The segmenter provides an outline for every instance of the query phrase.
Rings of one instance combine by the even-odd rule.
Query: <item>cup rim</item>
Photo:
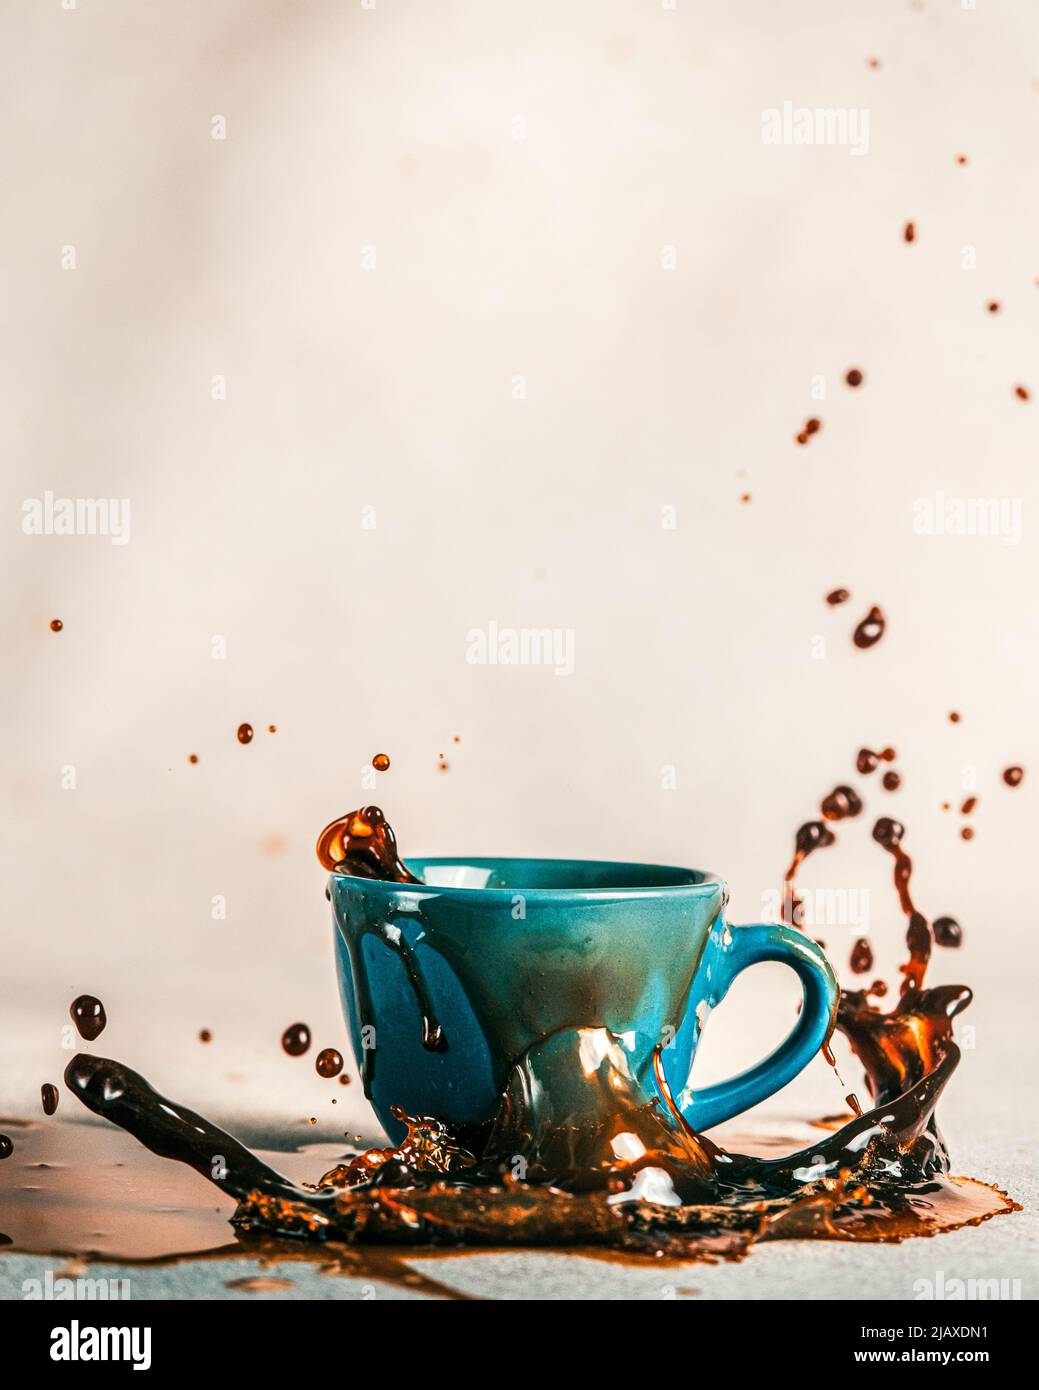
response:
[[[579,870],[619,871],[651,869],[666,875],[685,876],[684,881],[623,886],[606,884],[581,887],[523,887],[519,885],[480,887],[457,884],[404,883],[345,874],[335,869],[329,876],[329,887],[340,881],[371,891],[382,891],[392,894],[434,895],[452,893],[509,899],[521,894],[526,899],[574,901],[580,899],[616,899],[631,900],[648,897],[689,895],[702,896],[725,887],[725,879],[709,871],[645,861],[620,861],[537,856],[448,855],[444,856],[409,856],[405,863],[419,876],[429,867],[479,868],[525,864],[554,866],[567,865]],[[696,881],[687,881],[690,875],[696,875]]]

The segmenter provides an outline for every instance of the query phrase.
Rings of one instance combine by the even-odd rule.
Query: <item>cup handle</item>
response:
[[[686,1120],[698,1131],[709,1129],[750,1108],[782,1088],[800,1072],[828,1040],[834,1025],[840,989],[832,968],[821,949],[800,930],[783,924],[772,923],[731,926],[722,922],[712,931],[694,988],[694,997],[704,1000],[708,1008],[697,1010],[697,1033],[701,1032],[707,1011],[722,1000],[738,974],[758,962],[777,961],[789,966],[799,977],[803,990],[803,1003],[799,1019],[785,1041],[760,1063],[728,1080],[679,1097]]]

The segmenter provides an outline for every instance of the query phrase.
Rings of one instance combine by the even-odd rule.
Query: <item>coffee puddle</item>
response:
[[[455,1130],[434,1117],[400,1116],[408,1135],[396,1146],[347,1155],[322,1175],[315,1156],[253,1153],[200,1115],[156,1093],[144,1078],[118,1061],[80,1054],[66,1067],[65,1085],[89,1110],[118,1126],[118,1131],[82,1126],[19,1125],[5,1171],[19,1174],[0,1224],[15,1249],[134,1261],[255,1256],[267,1265],[303,1259],[330,1273],[383,1281],[440,1296],[455,1296],[449,1288],[411,1268],[409,1259],[476,1249],[546,1247],[654,1264],[742,1258],[756,1241],[797,1238],[886,1243],[958,1229],[1021,1208],[998,1188],[952,1174],[934,1110],[959,1061],[952,1021],[972,998],[966,986],[923,987],[933,941],[959,944],[960,936],[937,938],[910,894],[912,868],[900,823],[882,816],[872,837],[892,857],[895,892],[907,923],[908,954],[898,1001],[886,1014],[872,1001],[884,993],[883,982],[841,994],[837,1023],[865,1070],[872,1108],[864,1111],[850,1094],[851,1116],[818,1122],[826,1134],[795,1153],[772,1157],[726,1151],[691,1130],[671,1098],[657,1051],[656,1095],[648,1099],[630,1074],[623,1042],[603,1028],[573,1027],[545,1037],[515,1061],[495,1122],[478,1130]],[[365,808],[327,826],[318,843],[319,859],[335,872],[417,883],[400,859],[392,831],[378,808]],[[858,792],[841,785],[821,801],[821,819],[800,827],[788,876],[783,916],[800,926],[796,876],[808,856],[837,843],[832,823],[854,820],[864,811]],[[436,1019],[418,961],[403,961],[424,1018],[423,1044],[434,1051],[450,1048],[450,1038]]]

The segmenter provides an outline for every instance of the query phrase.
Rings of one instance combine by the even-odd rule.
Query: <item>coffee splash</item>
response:
[[[874,825],[873,838],[893,859],[893,882],[907,922],[908,957],[898,1001],[888,1014],[869,1002],[884,990],[843,991],[836,1021],[864,1067],[874,1107],[864,1112],[849,1094],[853,1117],[821,1141],[780,1159],[727,1152],[691,1130],[669,1093],[659,1048],[655,1057],[655,1093],[648,1095],[631,1074],[623,1042],[602,1027],[568,1028],[544,1038],[515,1060],[493,1123],[470,1131],[396,1110],[407,1134],[398,1145],[349,1155],[313,1183],[291,1181],[201,1116],[158,1094],[141,1076],[117,1061],[79,1054],[67,1066],[65,1084],[88,1108],[125,1129],[154,1153],[190,1166],[238,1203],[232,1221],[244,1242],[290,1237],[376,1251],[389,1247],[539,1245],[597,1248],[675,1260],[739,1258],[758,1240],[794,1238],[888,1241],[939,1233],[1018,1208],[1001,1190],[950,1175],[948,1156],[934,1119],[935,1106],[960,1060],[951,1021],[971,1000],[962,986],[922,987],[933,940],[952,946],[957,935],[939,917],[933,931],[911,899],[912,864],[903,846],[904,827],[887,817]],[[318,838],[318,858],[336,873],[417,883],[400,859],[392,831],[379,808],[367,807],[331,823]],[[853,820],[864,808],[855,790],[841,784],[823,800],[822,819],[800,827],[788,876],[788,906],[796,903],[794,880],[806,857],[837,842],[827,822]],[[408,974],[420,1000],[427,991]]]

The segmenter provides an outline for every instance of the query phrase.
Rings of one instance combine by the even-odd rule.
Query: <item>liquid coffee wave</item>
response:
[[[67,1067],[65,1082],[88,1108],[130,1132],[153,1152],[192,1167],[238,1202],[232,1222],[247,1239],[284,1236],[352,1245],[483,1247],[514,1245],[586,1247],[680,1259],[740,1258],[757,1240],[791,1238],[890,1241],[939,1233],[1019,1208],[1000,1189],[950,1175],[948,1154],[935,1120],[935,1108],[960,1059],[952,1022],[972,998],[966,986],[923,987],[935,934],[912,900],[903,826],[883,817],[872,836],[894,859],[894,884],[907,924],[908,955],[898,1002],[886,1013],[870,1001],[883,990],[842,991],[836,1024],[863,1065],[873,1106],[818,1142],[778,1160],[729,1153],[691,1130],[671,1098],[657,1051],[657,1094],[648,1098],[631,1075],[622,1041],[604,1029],[574,1026],[545,1037],[515,1061],[494,1123],[479,1130],[458,1130],[433,1117],[398,1115],[408,1131],[400,1145],[350,1155],[311,1185],[289,1181],[203,1117],[161,1096],[138,1074],[117,1061],[79,1054]],[[393,833],[379,808],[367,807],[332,822],[318,839],[318,857],[332,871],[399,882],[419,882],[400,860]],[[800,926],[795,879],[807,856],[837,841],[827,822],[860,816],[863,802],[850,787],[838,787],[822,802],[822,819],[800,827],[788,876],[784,916]],[[415,960],[406,973],[429,1025],[428,993]],[[450,1046],[439,1025],[425,1046]]]

